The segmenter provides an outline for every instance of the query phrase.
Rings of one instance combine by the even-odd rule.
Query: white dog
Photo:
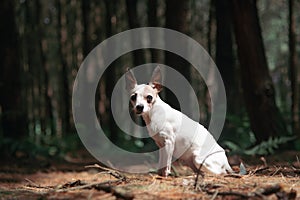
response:
[[[196,172],[200,165],[212,172],[216,174],[224,174],[228,172],[232,172],[223,148],[219,146],[208,130],[182,113],[172,108],[168,104],[161,100],[158,94],[162,88],[162,78],[159,66],[154,71],[151,80],[149,84],[143,84],[137,85],[137,81],[131,71],[127,71],[126,76],[126,88],[130,94],[130,100],[137,115],[141,115],[146,124],[149,134],[155,141],[159,148],[159,159],[160,175],[167,177],[171,170],[172,156],[183,161]]]

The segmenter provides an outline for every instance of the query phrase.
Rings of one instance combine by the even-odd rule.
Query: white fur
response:
[[[219,146],[213,137],[206,128],[189,118],[185,115],[169,106],[168,104],[161,100],[158,94],[161,87],[157,87],[161,80],[161,76],[159,67],[157,67],[154,72],[151,81],[149,85],[137,85],[133,74],[129,70],[126,75],[126,80],[127,88],[132,95],[136,95],[136,100],[131,102],[134,108],[134,111],[137,105],[143,105],[143,110],[140,114],[146,123],[149,134],[155,141],[159,148],[159,162],[160,172],[162,176],[167,176],[171,171],[172,157],[178,158],[183,161],[196,172],[200,165],[203,164],[204,168],[215,174],[224,174],[228,172],[232,172],[223,148]],[[148,103],[146,97],[150,94],[153,98],[152,102]]]

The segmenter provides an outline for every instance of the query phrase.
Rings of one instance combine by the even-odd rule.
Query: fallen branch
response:
[[[134,195],[131,193],[121,188],[118,188],[110,184],[118,184],[124,181],[119,179],[117,180],[107,181],[99,183],[99,182],[92,183],[78,186],[66,188],[58,189],[54,189],[55,192],[66,192],[75,190],[88,189],[94,189],[103,191],[108,193],[112,193],[115,196],[122,199],[129,200],[133,199]]]
[[[25,182],[26,181],[30,184],[27,186],[39,188],[43,188],[43,187],[37,184],[31,180],[27,178],[25,178]]]
[[[124,199],[126,200],[130,200],[134,197],[132,193],[125,190],[121,188],[114,186],[125,181],[126,177],[122,175],[111,170],[109,170],[108,173],[117,178],[119,179],[115,180],[110,180],[102,182],[98,182],[90,183],[88,184],[79,180],[73,181],[74,182],[69,182],[63,185],[57,186],[41,186],[35,183],[29,179],[24,179],[31,184],[26,187],[44,189],[46,190],[42,193],[45,194],[51,192],[65,192],[77,190],[88,189],[93,189],[100,190],[105,192],[110,193],[118,198]]]
[[[100,188],[100,189],[109,193],[111,193],[118,198],[124,199],[126,200],[130,200],[134,198],[134,195],[130,192],[127,191],[123,188],[115,187],[111,187],[109,188]]]
[[[238,192],[232,191],[223,192],[215,191],[206,191],[207,194],[214,195],[215,197],[219,195],[224,196],[237,196],[243,198],[249,198],[254,196]]]
[[[254,175],[255,174],[263,171],[269,169],[269,167],[267,166],[265,167],[263,167],[255,169],[253,172],[249,173],[249,175]]]
[[[255,193],[263,195],[270,195],[278,192],[282,190],[282,186],[278,184],[275,184],[264,188],[258,189]]]
[[[275,185],[268,186],[264,188],[257,189],[255,192],[243,193],[235,191],[224,191],[220,192],[217,190],[213,190],[204,189],[205,192],[210,195],[214,195],[212,196],[215,197],[219,195],[224,196],[237,196],[241,198],[245,198],[246,199],[256,197],[263,198],[266,196],[268,196],[274,194],[280,199],[295,199],[297,195],[296,191],[292,189],[291,190],[290,192],[283,191],[283,190],[282,186],[278,184],[273,184]]]
[[[125,181],[127,180],[127,177],[123,174],[115,170],[101,166],[97,164],[93,164],[95,165],[89,165],[84,167],[87,168],[95,168],[103,170],[104,171],[99,173],[106,173],[111,175],[116,178],[120,180]]]
[[[123,182],[120,180],[108,180],[110,181],[99,182],[101,183],[97,182],[83,185],[73,187],[65,188],[54,189],[55,192],[64,192],[83,189],[87,189],[96,188],[94,189],[101,188],[103,186],[107,186],[102,188],[106,188],[109,183],[109,185],[111,184]],[[111,187],[110,185],[109,187]]]

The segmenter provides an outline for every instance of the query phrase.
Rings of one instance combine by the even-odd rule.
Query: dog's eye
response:
[[[151,95],[148,95],[146,98],[148,103],[151,103],[153,98]]]
[[[136,101],[137,95],[138,94],[133,94],[135,95],[132,95],[130,99],[132,100],[130,101]]]

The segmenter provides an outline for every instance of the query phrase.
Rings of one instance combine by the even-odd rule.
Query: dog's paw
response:
[[[169,171],[167,167],[163,167],[165,168],[162,168],[158,170],[158,174],[163,177],[167,177],[170,173],[170,169]]]

